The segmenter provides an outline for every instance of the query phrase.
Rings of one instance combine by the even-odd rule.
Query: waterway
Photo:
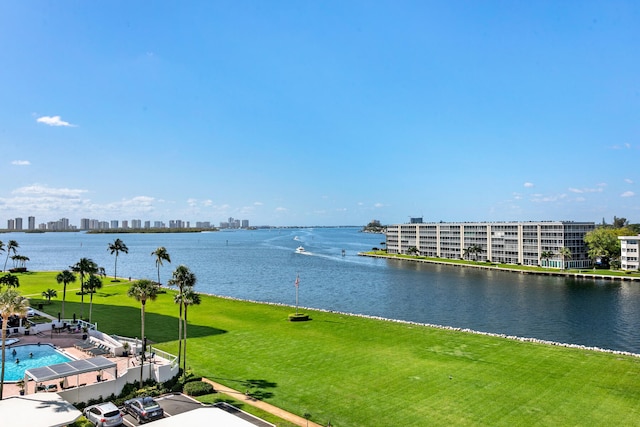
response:
[[[172,261],[161,266],[161,282],[166,283],[177,266],[184,263],[197,275],[196,291],[258,301],[295,305],[295,279],[300,276],[299,297],[300,306],[426,323],[589,346],[640,353],[640,283],[515,274],[506,272],[363,257],[356,254],[381,246],[384,235],[363,233],[357,228],[305,228],[299,229],[246,230],[199,233],[160,234],[12,233],[0,234],[1,241],[15,240],[19,243],[18,254],[30,257],[27,268],[37,271],[66,269],[83,257],[92,258],[113,277],[116,257],[109,252],[108,244],[120,237],[130,250],[118,256],[117,273],[119,278],[157,278],[155,259],[151,254],[158,246],[166,246]],[[307,254],[294,253],[298,245],[305,247]],[[3,264],[6,253],[0,253],[0,260]]]

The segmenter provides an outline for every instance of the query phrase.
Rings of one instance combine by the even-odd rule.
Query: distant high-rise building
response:
[[[184,226],[184,224],[182,220],[170,220],[169,223],[169,228],[183,228]]]
[[[122,220],[122,227],[120,228],[127,229],[129,228],[128,221],[129,220]]]
[[[131,227],[134,229],[141,229],[142,227],[142,221],[139,219],[133,219],[131,222]]]
[[[119,227],[119,221],[117,220],[111,220],[110,228],[113,229],[118,229]]]
[[[23,226],[22,227],[23,219],[19,217],[17,218],[15,218],[15,228],[17,231],[21,231]]]
[[[33,216],[29,216],[28,219],[28,230],[35,230],[35,217]]]
[[[13,219],[9,219],[7,222],[7,229],[10,230],[15,230],[15,220]]]
[[[154,221],[154,228],[165,228],[165,224],[161,221]]]
[[[80,229],[83,230],[89,230],[90,228],[90,219],[86,218],[82,218],[80,221]]]
[[[247,219],[241,221],[241,228],[249,228],[249,220],[245,220]]]
[[[151,228],[150,224],[152,223],[148,220],[147,219],[144,223],[144,228],[147,229]]]

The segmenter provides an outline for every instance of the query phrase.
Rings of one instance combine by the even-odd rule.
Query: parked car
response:
[[[83,414],[85,417],[97,427],[112,427],[121,425],[123,422],[123,416],[119,409],[112,402],[108,402],[100,404],[92,405],[84,409]]]
[[[27,317],[31,317],[35,316],[36,313],[34,309],[30,307],[29,307],[27,311]]]
[[[164,416],[163,410],[157,402],[151,397],[139,397],[137,398],[130,399],[124,402],[124,411],[128,413],[138,420],[139,423],[153,420],[161,418]]]

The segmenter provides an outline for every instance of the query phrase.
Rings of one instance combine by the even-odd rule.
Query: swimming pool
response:
[[[52,346],[48,344],[29,344],[25,345],[15,346],[5,349],[5,371],[4,380],[7,382],[13,382],[24,378],[24,373],[26,370],[71,361],[72,359],[58,351]],[[15,362],[19,359],[19,363]]]

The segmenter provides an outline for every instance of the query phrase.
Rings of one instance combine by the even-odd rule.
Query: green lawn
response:
[[[640,425],[640,358],[515,341],[493,337],[344,315],[312,311],[310,322],[287,322],[287,316],[293,309],[285,307],[236,301],[205,296],[201,305],[189,309],[189,364],[195,373],[243,391],[247,389],[256,396],[297,414],[311,413],[312,420],[325,425],[330,420],[333,426],[521,425]],[[140,314],[138,302],[126,296],[127,282],[112,285],[107,278],[104,287],[94,298],[93,316],[102,331],[132,336],[140,333]],[[177,309],[170,291],[147,305],[147,336],[165,350],[176,353]],[[42,303],[41,291],[49,287],[59,289],[59,298],[44,306],[46,311],[55,314],[60,310],[61,286],[56,284],[53,273],[33,273],[19,275],[23,295],[33,295],[33,304]],[[67,315],[80,312],[79,295],[67,292]]]

